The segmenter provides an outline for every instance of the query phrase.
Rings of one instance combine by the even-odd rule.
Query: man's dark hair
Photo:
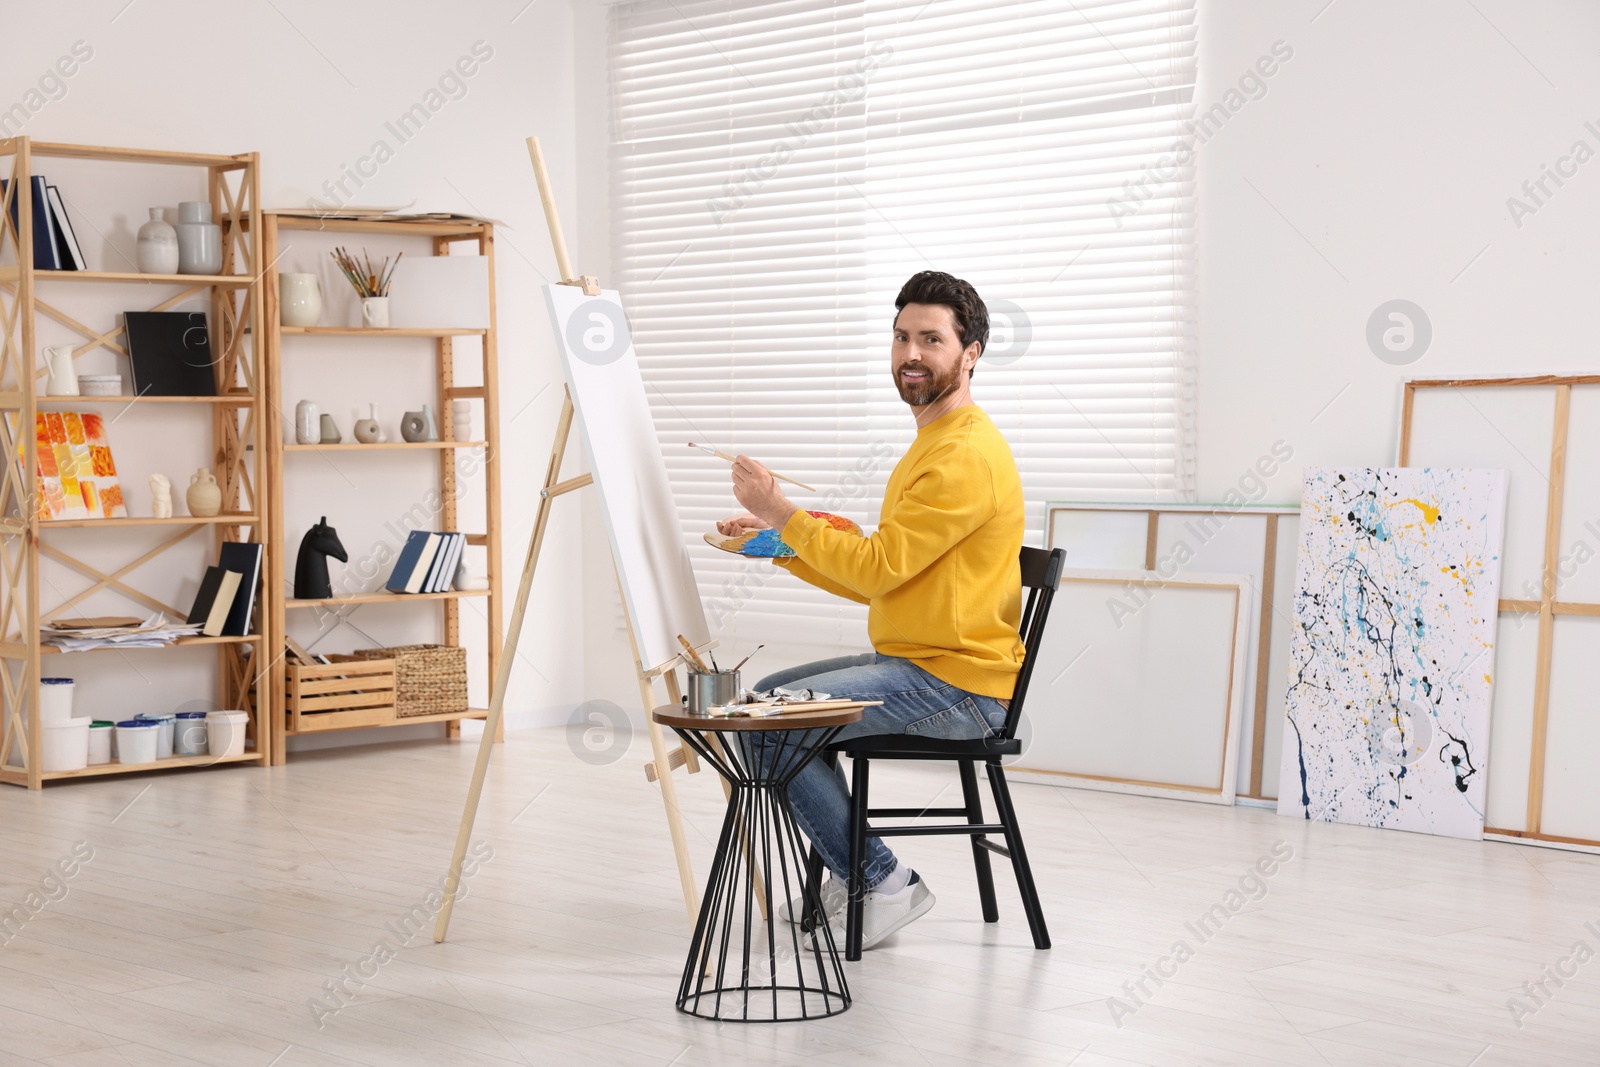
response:
[[[904,285],[895,300],[896,316],[908,304],[942,305],[950,309],[961,338],[962,351],[974,342],[978,343],[980,357],[986,347],[990,328],[986,306],[972,285],[947,273],[938,271],[925,271],[912,276]]]

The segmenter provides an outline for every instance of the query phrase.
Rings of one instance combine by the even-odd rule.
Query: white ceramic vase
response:
[[[149,221],[143,224],[137,233],[136,252],[136,264],[139,272],[149,274],[177,274],[180,260],[177,232],[166,220],[166,210],[162,208],[150,208]]]
[[[313,327],[319,324],[323,303],[318,275],[308,273],[285,273],[280,276],[280,321],[282,326],[297,327]]]
[[[220,227],[212,221],[212,207],[208,201],[180,202],[177,232],[179,259],[177,274],[216,275],[221,271],[222,257]]]
[[[317,404],[309,399],[299,401],[296,407],[295,430],[296,443],[304,445],[320,443],[322,437],[320,412]]]

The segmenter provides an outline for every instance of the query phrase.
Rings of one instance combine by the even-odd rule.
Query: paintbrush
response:
[[[764,644],[760,644],[731,669],[737,671],[757,652],[764,648]]]
[[[715,449],[711,447],[693,442],[688,442],[688,447],[695,448],[731,463],[737,462],[737,457]],[[782,474],[775,472],[770,472],[774,478],[792,484],[809,491],[816,491],[814,487]]]
[[[684,635],[678,634],[677,639],[683,647],[688,658],[700,673],[717,673],[710,670],[689,641]]]

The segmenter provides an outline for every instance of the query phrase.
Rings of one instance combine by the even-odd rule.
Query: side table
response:
[[[676,1007],[684,1013],[719,1021],[772,1022],[822,1018],[843,1012],[851,1004],[838,946],[825,920],[810,933],[774,913],[786,901],[803,901],[803,912],[811,917],[824,914],[816,886],[807,886],[807,843],[795,821],[788,794],[789,783],[848,725],[861,720],[862,705],[757,718],[710,717],[668,705],[653,710],[653,720],[672,729],[727,780],[731,793],[679,989]]]

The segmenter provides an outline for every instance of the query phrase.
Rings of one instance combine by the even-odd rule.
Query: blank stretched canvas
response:
[[[1491,695],[1507,482],[1506,471],[1452,468],[1306,469],[1294,601],[1295,613],[1278,809],[1280,815],[1477,839],[1482,836]]]

